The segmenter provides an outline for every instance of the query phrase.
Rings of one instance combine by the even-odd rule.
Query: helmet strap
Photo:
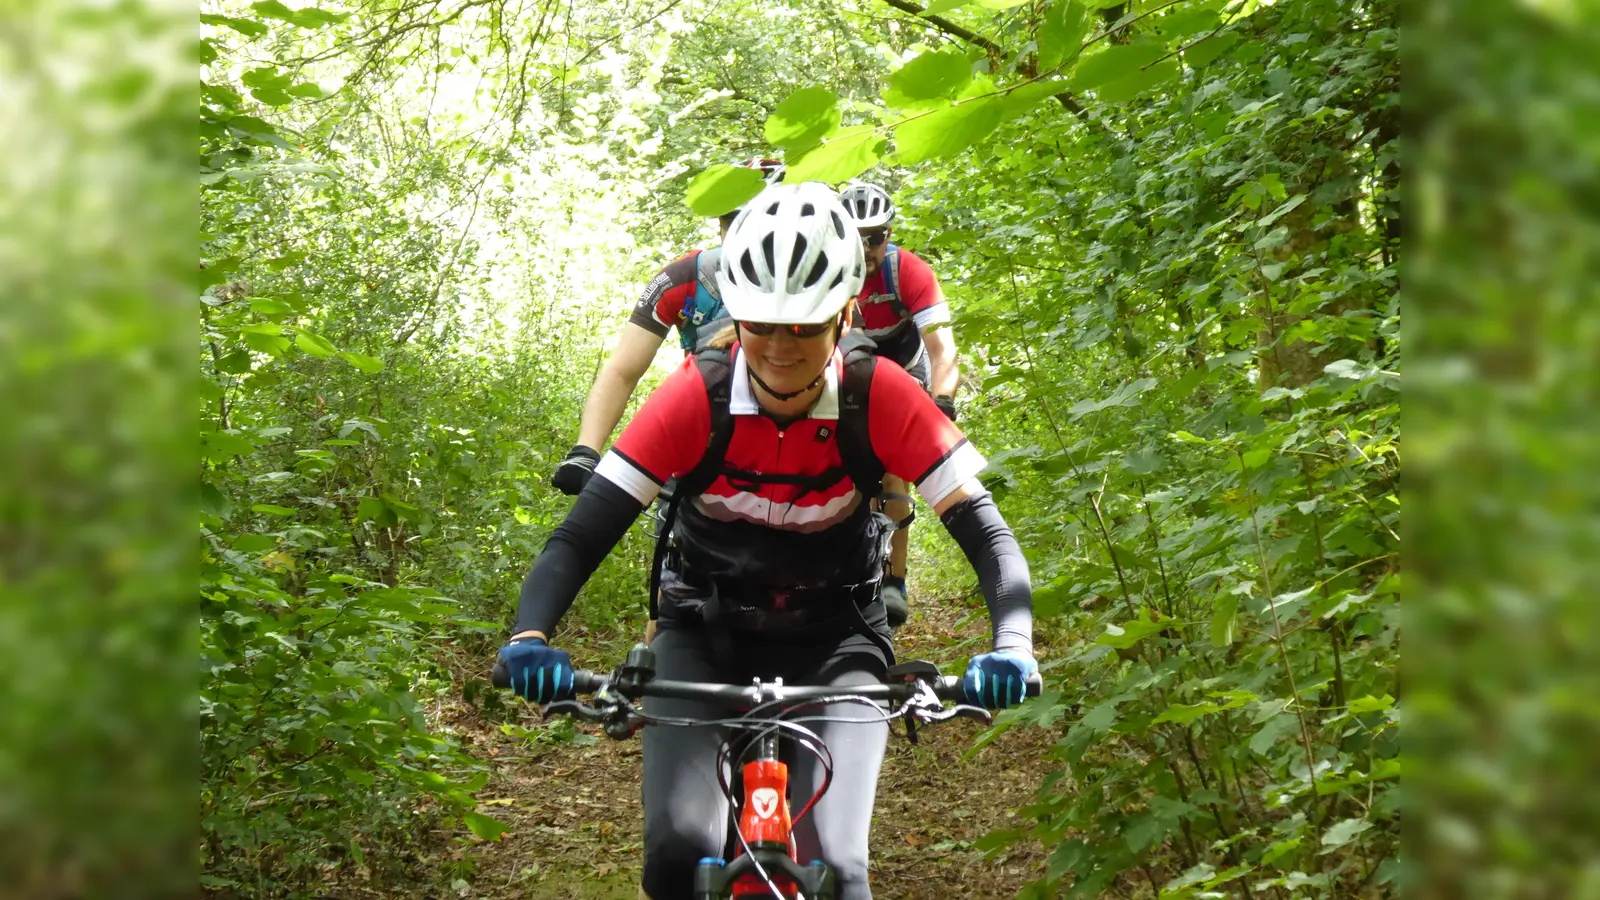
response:
[[[815,387],[824,380],[827,371],[826,366],[812,382],[801,388],[790,392],[782,392],[775,390],[765,383],[756,373],[753,368],[747,367],[748,372],[752,380],[770,395],[776,399],[782,401],[790,400],[803,394]]]

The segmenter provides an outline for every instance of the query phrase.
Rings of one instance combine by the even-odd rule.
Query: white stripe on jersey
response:
[[[967,481],[978,475],[986,465],[986,460],[971,444],[964,441],[941,463],[926,475],[917,485],[918,492],[929,506],[935,506]]]
[[[803,533],[817,532],[833,526],[855,512],[861,494],[853,490],[820,505],[798,505],[787,503],[776,503],[753,493],[743,492],[730,496],[703,494],[696,498],[698,509],[709,517],[723,521],[743,520],[768,527]]]
[[[608,450],[596,467],[595,472],[625,490],[643,506],[648,506],[660,492],[661,487],[654,479],[618,453]]]
[[[913,320],[919,331],[924,331],[930,328],[951,322],[952,318],[948,303],[940,302],[913,314]]]

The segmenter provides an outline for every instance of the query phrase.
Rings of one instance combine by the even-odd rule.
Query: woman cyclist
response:
[[[892,654],[886,617],[875,590],[883,569],[884,527],[849,477],[838,439],[844,359],[838,347],[865,271],[860,238],[832,190],[817,182],[771,186],[745,207],[728,231],[717,275],[738,338],[726,355],[725,390],[711,390],[704,369],[691,357],[655,390],[601,462],[564,522],[555,530],[523,584],[514,635],[500,653],[518,695],[544,704],[571,696],[572,661],[547,641],[583,584],[667,480],[697,471],[713,435],[714,403],[724,403],[732,429],[710,486],[682,504],[673,532],[674,548],[662,577],[658,631],[653,640],[658,678],[747,684],[753,677],[844,688],[881,681]],[[975,567],[989,610],[993,649],[970,660],[963,685],[968,701],[993,708],[1019,703],[1032,673],[1030,575],[1015,538],[976,477],[985,461],[914,379],[890,361],[879,360],[871,370],[866,416],[872,453],[887,472],[915,483]],[[645,837],[643,889],[656,900],[690,896],[694,867],[701,857],[722,855],[728,813],[715,768],[720,734],[708,728],[647,728],[643,734]],[[867,841],[876,786],[889,728],[872,710],[838,703],[820,713],[841,720],[818,728],[834,757],[834,783],[793,832],[800,861],[821,858],[835,870],[841,899],[869,898]],[[801,758],[789,773],[794,797],[807,797],[822,784],[821,766]],[[653,715],[711,718],[723,712],[697,703],[651,700]]]

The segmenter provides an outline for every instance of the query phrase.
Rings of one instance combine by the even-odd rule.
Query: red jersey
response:
[[[881,354],[904,365],[910,365],[921,345],[921,331],[951,322],[951,312],[936,278],[928,264],[907,249],[891,246],[889,252],[898,256],[898,278],[893,287],[904,313],[897,308],[886,282],[885,271],[892,264],[887,256],[876,272],[866,278],[857,299],[860,312],[860,325],[879,346]]]
[[[736,485],[723,475],[693,501],[694,510],[713,520],[746,524],[789,533],[819,533],[854,518],[862,498],[844,468],[836,437],[843,358],[837,350],[826,372],[822,395],[806,416],[783,428],[761,413],[750,382],[746,360],[736,344],[731,353],[729,405],[734,427],[724,460],[730,468],[767,475],[817,476],[837,471],[839,480],[817,489],[787,484]],[[868,433],[873,451],[887,472],[914,483],[925,501],[934,506],[983,469],[986,460],[938,409],[917,381],[896,365],[880,360],[874,369],[868,404]],[[595,470],[648,506],[668,479],[685,475],[699,463],[711,435],[710,397],[698,369],[691,358],[672,373],[649,397]]]

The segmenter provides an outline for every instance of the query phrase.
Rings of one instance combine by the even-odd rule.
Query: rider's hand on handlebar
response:
[[[551,484],[568,496],[576,496],[580,494],[593,474],[596,466],[601,458],[599,453],[591,448],[580,444],[573,447],[558,466],[551,479]]]
[[[499,659],[504,664],[509,675],[511,689],[524,699],[541,704],[570,699],[574,693],[574,670],[569,656],[566,652],[550,647],[542,638],[532,637],[513,640],[499,650]]]
[[[1001,650],[974,656],[970,661],[962,681],[962,698],[964,702],[990,709],[1001,709],[1020,704],[1026,696],[1026,683],[1038,670],[1038,665],[1031,655],[1022,650]]]

